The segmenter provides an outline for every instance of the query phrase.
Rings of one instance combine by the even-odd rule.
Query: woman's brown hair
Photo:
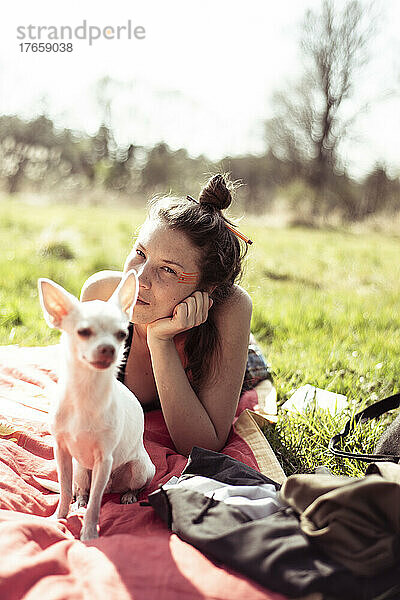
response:
[[[241,280],[243,272],[242,262],[247,252],[247,243],[242,242],[225,224],[235,225],[220,212],[231,204],[235,185],[225,179],[224,175],[218,174],[212,177],[203,188],[197,202],[190,198],[164,197],[151,199],[148,219],[159,219],[170,228],[185,233],[193,245],[199,249],[201,277],[197,288],[205,291],[215,286],[210,296],[213,300],[213,305],[209,311],[207,320],[202,324],[189,330],[185,342],[185,353],[187,360],[185,371],[190,378],[194,390],[198,393],[200,384],[206,379],[216,376],[221,349],[221,342],[214,318],[216,307],[229,297],[234,289],[234,283]]]

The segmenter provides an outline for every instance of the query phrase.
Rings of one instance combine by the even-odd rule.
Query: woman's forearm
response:
[[[190,384],[181,362],[173,340],[161,340],[156,339],[148,341],[154,375],[166,425],[177,450],[184,455],[188,455],[194,445],[217,451],[222,447],[224,440],[220,441],[213,423]]]

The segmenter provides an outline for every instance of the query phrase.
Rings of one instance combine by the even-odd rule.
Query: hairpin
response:
[[[246,236],[244,234],[237,230],[232,227],[225,222],[226,227],[231,231],[238,237],[245,241],[249,245],[253,244],[253,241]],[[186,198],[191,201],[195,202],[199,204],[199,202],[189,195],[187,195]]]
[[[245,241],[246,243],[250,245],[253,244],[252,240],[248,238],[243,234],[237,230],[234,229],[226,223],[225,222],[226,227],[232,231],[235,235]]]

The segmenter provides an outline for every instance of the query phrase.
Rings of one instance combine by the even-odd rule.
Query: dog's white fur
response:
[[[98,537],[98,522],[102,496],[105,491],[122,492],[121,503],[136,502],[135,492],[149,483],[155,475],[155,468],[143,445],[144,415],[140,403],[130,390],[117,380],[115,376],[128,327],[130,315],[138,295],[138,281],[136,272],[132,270],[124,276],[111,298],[106,303],[100,300],[81,302],[53,281],[39,278],[39,297],[45,318],[50,327],[62,329],[61,343],[63,358],[63,365],[57,388],[57,399],[51,417],[50,429],[55,439],[55,455],[61,494],[55,516],[62,519],[67,516],[72,498],[72,483],[74,486],[78,506],[85,506],[89,497],[80,538],[84,541]]]

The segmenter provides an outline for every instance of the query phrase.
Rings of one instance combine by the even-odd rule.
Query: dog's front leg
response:
[[[104,491],[110,477],[112,468],[113,461],[112,457],[108,457],[101,462],[96,463],[92,472],[92,478],[89,501],[83,524],[82,531],[80,537],[82,541],[93,539],[98,537],[97,524],[98,524],[101,502]]]
[[[60,500],[55,515],[56,519],[65,518],[68,514],[70,505],[72,498],[72,458],[68,450],[63,445],[56,442],[54,450],[60,486]]]

